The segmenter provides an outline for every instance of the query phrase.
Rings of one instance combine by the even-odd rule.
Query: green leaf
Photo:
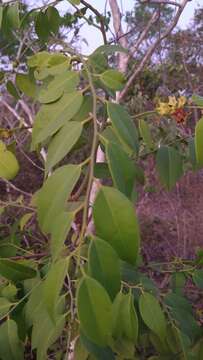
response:
[[[113,335],[115,339],[122,339],[124,338],[132,341],[136,343],[137,342],[138,332],[138,320],[134,305],[133,297],[131,293],[125,294],[121,293],[118,293],[113,303],[113,311],[112,309],[113,316]]]
[[[102,186],[93,205],[93,213],[96,230],[96,234],[103,239],[109,242],[109,243],[117,252],[120,258],[130,263],[135,264],[138,256],[140,239],[139,228],[134,208],[131,202],[120,192],[116,189]]]
[[[86,349],[87,349],[89,353],[93,355],[93,359],[95,360],[95,358],[98,360],[115,360],[115,357],[113,352],[111,348],[109,347],[101,347],[97,345],[91,341],[80,331],[80,338],[81,342]],[[78,360],[80,360],[79,358]],[[88,360],[90,360],[89,358]]]
[[[175,148],[174,150],[174,148],[167,146],[162,146],[157,150],[156,165],[158,170],[161,183],[169,190],[173,187],[182,175],[183,173],[182,158]]]
[[[142,293],[139,299],[139,308],[142,318],[144,322],[163,342],[166,336],[166,320],[163,312],[158,301],[157,300],[152,294],[148,293]]]
[[[3,17],[3,8],[4,10],[3,6],[0,5],[0,29],[1,29]]]
[[[194,171],[198,170],[198,166],[196,156],[195,142],[194,138],[193,138],[188,141],[189,157],[189,161],[191,162],[193,171]]]
[[[8,6],[6,14],[7,20],[11,29],[18,29],[20,26],[19,10],[19,6],[18,2],[15,2],[15,3]]]
[[[49,25],[49,31],[54,33],[55,35],[58,32],[61,20],[58,10],[54,7],[52,6],[50,6],[46,9],[45,14],[46,14]]]
[[[20,341],[18,336],[18,332],[17,325],[13,320],[9,319],[0,326],[0,356],[2,360],[23,360],[24,358],[24,351],[23,346]]]
[[[46,89],[42,88],[39,94],[38,99],[41,103],[50,103],[55,101],[60,98],[63,94],[65,91],[65,93],[69,93],[73,92],[78,84],[79,80],[79,76],[77,72],[71,71],[65,71],[67,72],[58,75],[51,81],[49,83]]]
[[[68,121],[77,113],[81,106],[83,99],[83,95],[79,92],[75,91],[71,93],[64,94],[60,100],[55,103],[47,105],[42,106],[42,107],[38,113],[35,120],[34,125],[32,136],[32,150],[34,150],[37,145],[55,133]]]
[[[87,351],[85,347],[82,343],[80,339],[81,338],[77,338],[76,342],[74,346],[74,360],[87,360],[89,355],[89,352]]]
[[[75,216],[71,213],[65,212],[61,212],[55,219],[52,225],[51,230],[51,243],[50,241],[51,254],[54,261],[58,257],[64,245],[64,241],[65,241],[72,224],[74,217]]]
[[[101,179],[112,177],[111,176],[109,169],[108,164],[103,162],[98,162],[100,163],[95,163],[94,170],[94,177]]]
[[[50,233],[52,230],[52,225],[54,220],[60,213],[64,211],[66,201],[70,195],[74,187],[80,176],[80,172],[81,170],[80,166],[74,165],[65,165],[65,166],[58,168],[45,182],[43,186],[40,190],[37,196],[37,210],[38,220],[41,228],[43,232]],[[55,190],[60,189],[60,192]]]
[[[52,264],[50,270],[49,268],[48,274],[44,282],[43,291],[43,297],[45,305],[45,306],[50,317],[54,322],[55,320],[57,308],[57,304],[59,299],[60,292],[62,288],[64,281],[64,279],[67,273],[68,267],[68,260],[69,259],[65,258],[64,259],[60,259],[56,262]]]
[[[16,100],[19,100],[20,97],[18,92],[12,81],[8,80],[10,81],[7,81],[6,86],[7,90],[11,96],[12,95]]]
[[[16,77],[16,85],[20,91],[21,91],[26,95],[32,98],[35,98],[36,96],[37,91],[37,87],[35,83],[30,77],[28,74],[17,74]]]
[[[32,278],[36,276],[36,271],[32,268],[13,260],[7,259],[2,259],[4,258],[0,259],[0,274],[7,279],[15,282],[23,280]]]
[[[93,52],[93,54],[100,53],[105,53],[107,55],[111,55],[115,53],[116,52],[120,52],[127,53],[129,52],[128,49],[121,47],[123,46],[117,45],[103,45],[99,47]]]
[[[47,16],[44,12],[40,11],[37,16],[35,22],[35,30],[38,37],[41,41],[47,41],[48,38],[50,34],[49,24]]]
[[[17,160],[13,153],[7,150],[6,147],[3,142],[0,141],[0,177],[4,178],[8,180],[12,180],[17,174],[19,170],[19,165]]]
[[[124,86],[125,82],[125,78],[123,74],[116,70],[107,70],[101,74],[100,77],[101,81],[103,82],[105,86],[109,87],[110,89],[117,90],[122,90],[122,89]]]
[[[138,320],[137,315],[135,310],[133,297],[131,293],[129,293],[124,296],[124,298],[122,311],[123,317],[123,332],[125,337],[130,340],[134,341],[135,343],[137,342],[138,334]]]
[[[69,0],[67,1],[73,5],[79,5],[80,4],[80,0]]]
[[[60,298],[58,305],[57,315],[54,322],[51,320],[42,302],[40,302],[41,296],[38,292],[38,299],[34,300],[40,305],[34,307],[33,327],[32,330],[32,338],[31,340],[32,348],[37,350],[37,360],[43,360],[47,358],[47,351],[50,346],[55,343],[58,338],[61,334],[64,328],[65,324],[65,315],[61,314],[61,306],[64,311],[64,299]],[[31,311],[33,310],[29,305]],[[61,305],[62,302],[62,307]]]
[[[200,169],[203,165],[203,118],[201,118],[197,123],[195,129],[195,146],[196,154],[197,164]]]
[[[121,278],[120,261],[118,256],[114,249],[105,241],[96,237],[93,237],[89,248],[88,259],[88,265],[89,275],[98,281],[106,290],[111,298],[112,299],[114,298],[120,289],[121,283]]]
[[[93,72],[97,74],[103,73],[108,67],[108,63],[107,56],[101,53],[94,53],[88,57],[88,62],[93,69]]]
[[[7,314],[12,304],[12,303],[5,298],[4,297],[0,297],[0,319],[2,319],[4,315],[5,316]]]
[[[81,327],[86,336],[96,344],[100,346],[105,346],[108,344],[112,329],[112,306],[111,301],[105,289],[95,280],[89,277],[84,277],[80,282],[77,292],[77,305],[78,315]]]
[[[139,146],[137,130],[131,118],[128,113],[124,108],[123,106],[110,102],[108,102],[107,108],[109,117],[112,122],[113,127],[116,133],[122,142],[127,145],[130,150],[136,153],[138,152]]]
[[[92,112],[93,106],[93,100],[92,96],[86,95],[83,97],[83,101],[81,106],[79,110],[74,116],[72,120],[77,121],[79,122],[84,120],[88,118]]]
[[[195,285],[201,289],[203,289],[203,270],[199,269],[196,269],[194,272],[192,278],[193,276],[193,280],[195,284]]]
[[[197,106],[202,107],[203,107],[203,97],[198,95],[193,95],[192,98],[192,100]]]
[[[108,165],[110,170],[114,185],[120,191],[128,197],[130,198],[134,187],[136,175],[136,171],[133,162],[122,148],[116,144],[112,143],[108,143],[106,147],[106,153]]]
[[[75,144],[80,137],[83,128],[81,123],[77,122],[73,122],[71,121],[64,125],[59,131],[52,139],[48,147],[48,151],[47,156],[45,167],[46,173],[47,173],[60,161],[68,154]]]
[[[142,137],[144,142],[149,150],[151,150],[155,147],[154,146],[150,131],[149,126],[145,120],[144,119],[140,119],[139,124],[139,128],[141,136]]]

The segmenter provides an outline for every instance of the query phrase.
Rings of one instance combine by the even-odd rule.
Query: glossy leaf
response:
[[[112,327],[112,306],[111,301],[105,289],[95,280],[89,277],[84,277],[80,282],[77,292],[77,305],[78,315],[80,323],[81,328],[85,335],[96,344],[102,346],[106,346],[108,342],[111,335]]]
[[[107,108],[109,117],[112,122],[113,127],[116,133],[122,142],[124,142],[133,152],[137,153],[138,151],[139,146],[137,130],[134,124],[133,123],[131,118],[128,113],[124,108],[123,106],[114,103],[108,102]]]
[[[18,162],[16,158],[12,152],[7,150],[6,147],[3,142],[0,141],[0,177],[4,178],[8,180],[12,180],[17,174],[19,170],[19,166]]]
[[[145,120],[143,119],[142,118],[139,122],[139,126],[140,134],[143,139],[143,140],[146,145],[148,149],[148,150],[152,150],[154,147],[154,146],[150,131],[149,126]]]
[[[143,320],[146,325],[162,340],[164,340],[166,335],[166,320],[163,312],[158,301],[157,300],[152,294],[148,293],[142,293],[139,299],[139,309]]]
[[[89,275],[98,281],[106,290],[111,298],[112,300],[120,289],[121,283],[121,278],[120,261],[118,256],[114,249],[105,241],[96,237],[93,237],[89,248],[88,259],[88,265]]]
[[[66,201],[70,195],[75,185],[79,178],[80,174],[80,167],[76,165],[66,165],[56,170],[45,182],[43,186],[40,190],[37,196],[37,211],[38,219],[40,226],[43,231],[48,233],[51,232],[54,219],[62,212],[64,211]]]
[[[4,323],[0,325],[0,356],[2,360],[23,360],[24,358],[24,351],[23,346],[20,341],[18,336],[18,332],[17,325],[13,320],[9,319],[7,319]]]
[[[197,164],[200,169],[203,165],[203,118],[201,118],[197,123],[195,129],[195,146],[196,154]]]
[[[138,255],[140,239],[139,228],[134,208],[131,202],[120,192],[116,189],[109,187],[103,187],[100,190],[96,198],[93,208],[93,213],[96,230],[96,234],[103,239],[109,242],[109,243],[117,252],[120,258],[130,263],[135,264]]]
[[[48,19],[46,14],[44,12],[40,11],[39,12],[36,18],[35,23],[35,30],[38,37],[41,41],[46,41],[48,38],[50,34],[49,27]]]
[[[136,175],[136,171],[133,162],[121,147],[116,144],[112,143],[108,143],[106,147],[106,152],[107,160],[110,172],[113,180],[114,186],[118,188],[118,190],[125,194],[126,196],[131,197],[131,196],[135,182]]]
[[[43,297],[45,305],[46,308],[51,319],[54,321],[56,313],[56,309],[57,303],[59,299],[59,295],[63,285],[65,276],[66,276],[68,267],[68,260],[67,258],[63,258],[52,264],[47,276],[44,282],[43,291]]]
[[[32,268],[13,260],[7,259],[0,259],[0,275],[1,275],[9,280],[15,281],[19,281],[32,278],[36,276],[36,271]]]
[[[109,87],[110,89],[117,90],[122,90],[122,89],[124,86],[125,82],[125,78],[123,74],[116,70],[107,70],[101,74],[100,77],[101,81],[103,82],[105,86]]]
[[[53,6],[49,6],[46,10],[45,15],[46,13],[48,24],[49,22],[49,30],[55,34],[58,32],[61,20],[58,10]]]
[[[47,156],[45,167],[46,173],[47,173],[60,161],[67,155],[80,137],[80,136],[82,132],[82,124],[78,122],[74,122],[70,121],[62,127],[59,131],[53,138],[50,143],[48,147],[48,151]]]
[[[51,230],[51,241],[50,243],[51,253],[54,260],[57,258],[63,248],[65,240],[71,227],[71,224],[74,218],[74,214],[66,212],[61,212],[55,219],[52,225]]]
[[[182,175],[183,173],[183,169],[182,158],[181,156],[176,149],[173,148],[168,146],[163,146],[158,149],[156,160],[156,164],[158,171],[161,183],[169,190],[173,187]]]
[[[32,136],[32,149],[36,148],[36,145],[40,143],[55,133],[68,121],[77,113],[81,106],[83,99],[83,95],[79,92],[75,91],[71,93],[64,94],[60,100],[55,103],[47,105],[42,106],[42,107],[38,113],[35,120],[34,125]]]

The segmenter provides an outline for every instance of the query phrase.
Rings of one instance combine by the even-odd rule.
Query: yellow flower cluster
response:
[[[187,100],[186,97],[182,96],[176,99],[176,97],[174,96],[169,96],[168,98],[168,102],[163,102],[159,101],[157,108],[156,106],[156,111],[161,115],[168,115],[172,114],[178,109],[183,108]]]

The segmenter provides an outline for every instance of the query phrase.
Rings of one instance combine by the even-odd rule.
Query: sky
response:
[[[102,38],[100,32],[93,28],[91,28],[88,25],[84,26],[81,32],[81,35],[86,39],[90,46],[86,46],[84,43],[82,46],[83,53],[87,54],[90,53],[100,45],[102,44]],[[194,12],[194,10],[200,6],[203,1],[203,0],[191,0],[187,5],[179,20],[179,21],[178,25],[182,28],[186,28],[193,16]],[[133,7],[134,2],[135,4],[135,0],[118,0],[118,3],[122,4],[123,9],[125,13],[126,10],[131,10]],[[104,8],[105,0],[91,0],[91,4],[99,10],[103,10]]]
[[[86,25],[84,25],[80,31],[81,37],[85,38],[88,44],[81,43],[81,52],[87,55],[89,54],[102,44],[102,38],[101,34],[99,30],[98,31],[93,27]],[[179,20],[178,26],[182,28],[186,28],[193,16],[195,9],[202,5],[203,0],[191,0],[186,6]],[[135,0],[117,0],[123,13],[128,10],[132,10]],[[87,1],[100,11],[103,12],[105,6],[106,0],[85,0]],[[62,1],[59,7],[62,12],[68,9],[75,11],[68,1]],[[32,7],[40,6],[43,2],[43,0],[26,0]],[[4,3],[10,0],[3,0]],[[175,1],[179,2],[182,0],[177,0]],[[112,22],[110,25],[112,29]]]

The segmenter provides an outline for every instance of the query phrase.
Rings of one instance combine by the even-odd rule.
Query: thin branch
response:
[[[170,5],[174,6],[181,7],[181,4],[174,1],[168,0],[144,0],[140,1],[141,4],[145,4],[152,5],[150,4],[166,5]]]
[[[119,101],[123,100],[127,94],[129,89],[133,84],[137,77],[149,61],[154,52],[157,47],[172,31],[177,24],[180,17],[185,7],[189,0],[183,0],[181,7],[179,7],[173,20],[169,26],[163,34],[159,37],[157,39],[148,49],[145,55],[139,65],[135,65],[132,70],[132,73],[129,78],[124,88],[121,92],[119,96]]]
[[[85,1],[86,0],[81,0],[80,2],[95,14],[98,18],[100,22],[100,28],[103,38],[104,44],[107,44],[107,40],[105,27],[104,18],[100,12],[90,4]]]

